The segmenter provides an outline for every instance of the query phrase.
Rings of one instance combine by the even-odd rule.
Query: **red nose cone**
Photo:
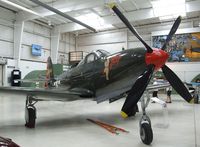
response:
[[[168,53],[160,49],[158,49],[154,48],[152,53],[146,53],[145,60],[147,65],[151,64],[155,65],[155,70],[157,70],[161,68],[165,63],[167,60],[169,56]]]

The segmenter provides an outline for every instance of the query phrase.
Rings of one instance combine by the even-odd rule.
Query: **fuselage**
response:
[[[103,56],[99,56],[97,52],[93,52],[89,54],[75,67],[71,69],[64,75],[63,79],[68,79],[67,82],[63,82],[63,84],[68,85],[70,89],[77,89],[88,90],[93,93],[93,96],[96,97],[97,101],[102,101],[105,99],[111,98],[126,92],[129,91],[137,78],[146,69],[145,56],[146,52],[145,48],[133,48],[135,49],[130,49],[119,52],[112,54]]]

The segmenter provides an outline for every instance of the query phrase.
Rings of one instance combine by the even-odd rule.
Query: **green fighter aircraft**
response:
[[[178,17],[168,35],[165,43],[161,49],[151,48],[141,37],[125,17],[115,5],[111,5],[111,8],[137,38],[141,41],[145,48],[136,48],[124,50],[113,54],[111,54],[104,50],[99,50],[89,53],[77,66],[72,68],[58,77],[55,78],[53,72],[51,59],[48,57],[47,71],[46,88],[37,88],[37,89],[21,87],[0,87],[0,91],[11,93],[12,92],[19,93],[23,93],[27,96],[26,101],[25,113],[26,127],[31,128],[35,128],[36,110],[34,104],[39,101],[47,101],[51,100],[66,101],[71,101],[90,98],[88,99],[94,100],[98,103],[108,100],[112,102],[126,96],[126,98],[121,110],[121,114],[124,118],[135,115],[137,111],[137,104],[140,99],[143,113],[140,122],[140,135],[142,142],[149,145],[153,139],[153,134],[150,120],[146,113],[145,109],[149,102],[148,98],[146,102],[142,96],[144,92],[169,86],[169,84],[157,85],[148,85],[153,73],[161,68],[166,78],[174,89],[189,103],[193,103],[193,98],[179,78],[176,75],[165,63],[169,56],[165,49],[167,44],[175,33],[181,21],[181,17]]]

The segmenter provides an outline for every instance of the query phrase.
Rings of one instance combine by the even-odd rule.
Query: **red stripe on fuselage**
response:
[[[119,55],[115,55],[117,56],[113,56],[113,57],[108,60],[110,60],[109,69],[111,70],[113,66],[118,64],[120,60],[121,56]]]

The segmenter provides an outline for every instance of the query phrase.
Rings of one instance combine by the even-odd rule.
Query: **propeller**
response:
[[[162,70],[166,78],[174,89],[176,90],[178,94],[179,94],[188,102],[193,103],[193,99],[191,95],[187,89],[178,77],[170,68],[165,65],[165,63],[167,60],[169,55],[164,51],[166,47],[166,46],[172,38],[179,26],[181,21],[181,16],[178,17],[174,23],[168,35],[165,43],[162,48],[163,49],[153,49],[146,43],[127,19],[114,4],[109,4],[112,9],[121,20],[134,35],[140,40],[147,50],[146,56],[145,56],[147,67],[147,69],[140,75],[131,89],[128,95],[122,108],[121,115],[124,117],[128,117],[131,112],[133,111],[132,109],[137,103],[143,94],[151,78],[154,71],[155,70],[162,68]]]
[[[133,26],[132,28],[132,26],[127,19],[120,11],[114,4],[111,4],[110,6],[117,15],[127,27],[128,29],[129,27],[129,29],[142,43],[146,48],[148,53],[152,53],[153,51],[151,47],[145,42],[135,29]]]
[[[162,68],[162,70],[166,78],[172,86],[180,96],[184,98],[187,102],[192,103],[193,101],[194,100],[189,92],[182,82],[172,70],[166,65],[165,64]]]
[[[126,99],[121,111],[121,114],[124,118],[128,117],[133,110],[133,106],[135,106],[143,94],[153,74],[154,69],[154,65],[150,64],[152,65],[148,65],[146,70],[138,77],[135,83],[129,93]]]
[[[178,28],[181,22],[181,16],[179,16],[174,23],[170,31],[164,44],[162,47],[162,50],[165,50],[167,45],[172,38],[173,34],[174,35]]]

